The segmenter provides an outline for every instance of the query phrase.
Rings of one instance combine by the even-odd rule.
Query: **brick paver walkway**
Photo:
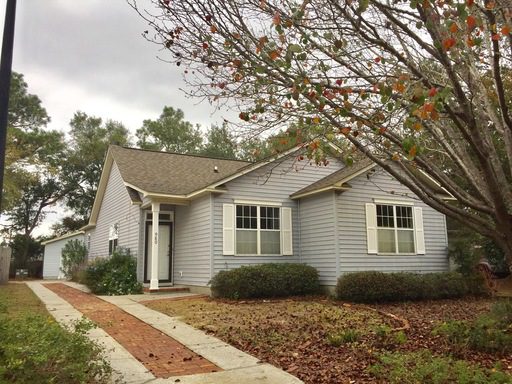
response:
[[[155,377],[166,378],[171,376],[186,375],[222,371],[217,366],[187,348],[180,343],[117,307],[98,298],[91,294],[85,293],[61,283],[49,283],[43,285],[64,299],[103,329],[149,369]]]

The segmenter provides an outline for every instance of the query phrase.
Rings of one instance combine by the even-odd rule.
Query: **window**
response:
[[[395,253],[399,254],[408,253],[415,253],[415,238],[413,220],[413,206],[408,206],[377,204],[376,209],[377,229],[378,253]]]
[[[109,233],[109,255],[112,255],[115,250],[117,249],[118,245],[118,232],[119,228],[118,224],[115,224],[110,226]]]
[[[236,205],[236,253],[241,255],[250,254],[277,255],[281,253],[280,207],[249,205]]]

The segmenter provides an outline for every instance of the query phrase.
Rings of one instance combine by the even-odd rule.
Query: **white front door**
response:
[[[159,227],[158,252],[159,259],[158,264],[159,271],[158,276],[159,280],[170,281],[171,257],[171,226],[168,224],[160,224]],[[147,264],[146,269],[146,276],[145,280],[150,280],[151,276],[151,266],[152,244],[151,237],[146,239],[147,246],[146,247],[146,260]],[[149,234],[153,233],[151,224],[148,225],[147,233]]]

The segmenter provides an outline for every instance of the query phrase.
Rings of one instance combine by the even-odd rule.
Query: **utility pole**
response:
[[[5,161],[6,143],[8,119],[9,96],[12,65],[14,35],[15,27],[16,0],[7,0],[4,27],[0,66],[0,213],[2,208],[3,189]]]

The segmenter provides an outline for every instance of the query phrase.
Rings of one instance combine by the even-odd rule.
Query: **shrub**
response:
[[[136,270],[136,260],[130,255],[129,250],[120,249],[115,251],[111,257],[107,258],[99,258],[95,260],[86,268],[85,279],[86,284],[94,294],[105,295],[118,295],[142,293],[142,285],[137,281]]]
[[[318,277],[318,273],[315,268],[302,264],[273,264],[271,263],[252,266],[243,266],[239,268],[227,271],[221,271],[210,281],[212,294],[215,297],[222,297],[235,299],[252,298],[279,297],[299,295],[305,295],[318,293],[320,289]]]
[[[386,273],[374,271],[366,271],[347,274],[339,278],[336,287],[336,295],[338,299],[366,303],[434,299],[455,298],[470,294],[476,293],[476,290],[471,285],[476,283],[458,273],[451,272],[443,273],[420,274],[408,273]]]
[[[66,278],[76,281],[77,273],[83,268],[86,261],[87,255],[87,250],[86,246],[83,241],[77,239],[67,241],[61,252],[62,260],[62,267],[61,269],[64,274]]]
[[[512,381],[511,377],[505,373],[497,369],[489,370],[476,365],[472,365],[464,361],[454,359],[447,357],[434,357],[428,349],[410,353],[387,353],[379,355],[379,363],[370,367],[369,371],[379,379],[384,380],[389,383],[411,384],[422,383],[427,384],[464,383],[468,384],[511,383]]]
[[[442,323],[434,329],[433,333],[444,336],[450,344],[454,344],[462,349],[468,347],[472,349],[487,352],[504,354],[508,354],[512,353],[512,300],[505,299],[498,302],[494,305],[489,313],[479,316],[474,322],[456,321],[450,321]]]
[[[53,319],[40,315],[31,315],[15,319],[0,318],[0,378],[0,382],[37,383],[109,383],[112,372],[110,365],[105,359],[101,348],[86,337],[85,333],[92,327],[90,323],[83,320],[76,323],[73,330],[66,330],[60,327]]]

